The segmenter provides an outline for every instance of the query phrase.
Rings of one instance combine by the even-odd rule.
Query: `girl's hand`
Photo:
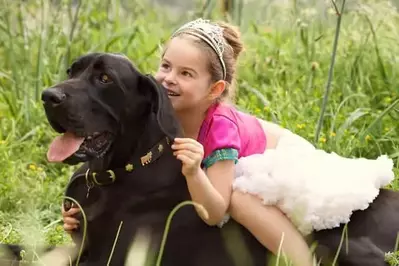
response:
[[[201,170],[201,163],[203,159],[204,154],[204,150],[202,145],[194,139],[188,138],[175,138],[174,143],[171,148],[174,149],[174,154],[178,159],[182,161],[183,166],[182,167],[182,171],[183,175],[187,178],[197,175],[199,170]]]
[[[62,213],[64,225],[63,226],[64,230],[69,234],[71,234],[73,230],[78,229],[79,225],[79,221],[73,216],[81,211],[80,210],[78,207],[73,207],[67,211],[66,212],[63,205],[62,207]]]

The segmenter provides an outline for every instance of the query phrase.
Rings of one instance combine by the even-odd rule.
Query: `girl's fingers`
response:
[[[195,152],[188,150],[178,150],[173,153],[175,156],[180,155],[184,155],[188,157],[193,160],[195,160],[198,156]]]
[[[78,225],[79,223],[80,222],[76,219],[72,217],[66,217],[63,219],[64,223],[65,224],[74,225]]]
[[[202,146],[199,142],[194,139],[188,138],[175,138],[174,143],[178,144],[189,143],[190,143],[196,146]]]
[[[187,157],[193,161],[193,163],[198,164],[201,162],[203,157],[202,154],[195,153],[191,151],[187,150],[181,150],[174,152],[174,156],[183,155]]]
[[[74,207],[69,210],[67,211],[62,211],[62,216],[67,217],[71,216],[80,212],[80,209],[78,207]]]
[[[184,143],[180,144],[174,144],[172,145],[172,149],[177,150],[190,150],[197,153],[203,153],[203,147],[198,145],[196,145],[192,143]]]
[[[194,142],[197,141],[191,138],[175,138],[174,141],[179,143],[188,142]]]
[[[179,158],[180,162],[181,160],[183,164],[189,165],[193,165],[195,163],[194,160],[193,160],[187,156],[183,154],[180,154],[176,156],[178,160]]]
[[[197,143],[189,142],[176,142],[172,144],[172,148],[175,147],[183,147],[181,146],[189,147],[193,147],[197,148],[200,147],[200,143],[199,146]]]
[[[78,227],[77,225],[65,224],[64,223],[63,227],[65,231],[71,231],[78,228]]]

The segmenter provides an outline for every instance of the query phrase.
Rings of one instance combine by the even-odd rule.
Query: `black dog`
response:
[[[71,164],[84,163],[71,179],[67,189],[66,196],[76,199],[83,208],[88,222],[85,238],[83,232],[84,224],[81,216],[81,228],[73,236],[77,243],[83,242],[84,252],[80,265],[105,265],[111,256],[110,265],[124,265],[129,248],[138,230],[146,229],[151,240],[150,253],[157,257],[167,218],[172,209],[179,203],[190,199],[179,161],[173,156],[170,145],[174,137],[182,135],[165,89],[154,81],[152,77],[143,75],[134,67],[128,59],[120,55],[94,53],[82,57],[75,61],[68,71],[69,79],[44,91],[42,97],[49,122],[54,129],[64,135],[54,141],[48,152],[49,161],[61,161]],[[163,255],[161,265],[186,266],[204,265],[215,266],[235,266],[266,265],[268,253],[248,231],[232,220],[221,229],[208,226],[199,218],[192,206],[185,206],[177,212],[172,220]],[[387,265],[384,261],[384,252],[393,251],[399,226],[399,193],[382,189],[380,194],[367,210],[354,212],[348,227],[348,238],[344,239],[336,265],[353,265],[372,266]],[[316,251],[318,257],[326,266],[332,262],[339,247],[344,226],[335,229],[316,232],[309,238],[309,242],[318,244]],[[66,199],[65,205],[68,209],[73,202]],[[148,265],[155,265],[155,259],[149,260]]]
[[[84,241],[85,252],[82,260],[88,265],[106,265],[111,254],[116,236],[118,235],[110,265],[124,265],[129,247],[139,229],[147,229],[151,242],[151,253],[157,257],[167,217],[174,207],[181,202],[190,199],[185,180],[181,173],[181,164],[173,155],[170,146],[174,138],[181,135],[179,126],[165,89],[159,86],[152,77],[140,74],[126,58],[120,55],[96,53],[84,56],[74,62],[68,71],[69,79],[44,91],[42,97],[47,117],[53,128],[64,135],[54,141],[48,152],[49,160],[60,161],[71,164],[86,162],[71,179],[66,195],[77,200],[84,210],[88,222],[87,237]],[[200,219],[192,206],[185,206],[177,212],[173,219],[167,239],[161,265],[181,266],[192,265],[204,265],[227,266],[234,265],[233,254],[229,254],[223,233],[229,233],[227,228],[222,231],[216,227],[209,227]],[[265,265],[267,251],[246,231],[242,231],[252,254],[247,257],[241,256],[241,265]],[[77,242],[83,239],[82,231],[84,226],[82,220],[80,232],[76,233]]]

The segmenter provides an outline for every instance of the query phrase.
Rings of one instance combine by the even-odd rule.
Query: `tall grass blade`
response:
[[[397,99],[376,117],[366,129],[362,132],[360,136],[362,140],[364,138],[366,134],[370,132],[382,119],[385,116],[391,111],[394,110],[395,106],[399,104],[399,99]]]
[[[340,35],[341,23],[342,18],[346,1],[344,0],[342,2],[341,10],[337,13],[338,18],[337,19],[336,31],[334,40],[330,66],[327,83],[326,85],[325,92],[322,104],[319,120],[317,124],[317,126],[315,136],[315,142],[316,144],[319,140],[320,134],[324,120],[325,112],[330,92],[331,84],[333,76],[335,60],[337,51],[339,36]],[[337,11],[334,0],[331,0],[336,10]]]
[[[75,12],[72,20],[71,21],[71,28],[69,34],[67,48],[66,54],[64,62],[64,69],[67,69],[69,62],[70,64],[71,56],[71,48],[74,36],[75,31],[78,24],[80,11],[82,6],[82,0],[77,0],[77,4]],[[71,11],[69,12],[72,12],[73,0],[70,0],[70,7]]]
[[[378,45],[377,36],[373,25],[369,17],[365,15],[366,20],[370,28],[373,38],[374,42],[374,46],[378,61],[379,69],[383,78],[383,81],[388,85],[389,85],[389,81],[388,76],[386,72],[384,64],[380,54],[380,50]]]

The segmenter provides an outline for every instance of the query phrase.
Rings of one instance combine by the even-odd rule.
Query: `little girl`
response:
[[[352,211],[366,208],[378,194],[379,188],[385,186],[394,179],[393,161],[382,155],[378,160],[348,159],[316,149],[306,140],[281,127],[238,111],[226,102],[234,91],[233,86],[237,59],[242,49],[239,32],[229,24],[215,23],[199,19],[185,24],[174,33],[165,48],[156,78],[167,90],[171,101],[185,132],[185,138],[176,140],[172,147],[176,156],[183,164],[182,171],[186,179],[192,200],[203,205],[210,216],[201,218],[210,225],[224,225],[226,213],[249,230],[263,245],[276,254],[284,232],[283,252],[297,265],[311,265],[311,255],[299,232],[305,235],[315,230],[337,227],[342,223],[348,222]],[[298,232],[291,222],[300,230]]]
[[[234,91],[233,86],[238,56],[243,48],[238,31],[228,24],[214,24],[201,19],[185,24],[174,33],[165,47],[159,69],[155,77],[167,89],[170,99],[185,133],[185,138],[175,140],[173,147],[176,157],[183,162],[182,171],[185,177],[192,200],[204,206],[208,213],[207,219],[199,210],[198,214],[209,225],[223,225],[227,213],[244,226],[266,247],[277,255],[283,232],[285,240],[282,246],[283,252],[297,265],[312,265],[312,256],[305,241],[287,217],[275,206],[264,206],[257,197],[236,191],[232,194],[232,185],[235,174],[237,159],[254,154],[262,154],[265,150],[275,148],[279,137],[284,131],[281,127],[265,122],[261,123],[254,117],[237,111],[227,103]]]
[[[185,133],[185,138],[177,138],[172,146],[176,158],[182,161],[182,172],[185,177],[192,200],[202,205],[208,211],[208,216],[204,218],[202,212],[198,211],[199,216],[208,224],[222,226],[230,216],[249,230],[270,251],[277,255],[281,242],[282,252],[297,265],[312,265],[312,256],[308,247],[301,234],[306,234],[312,231],[338,226],[342,222],[347,222],[352,211],[366,207],[378,193],[378,189],[393,180],[393,162],[384,157],[375,160],[355,159],[348,159],[316,149],[304,139],[279,126],[238,111],[228,103],[234,93],[234,83],[237,59],[243,48],[237,28],[224,23],[212,23],[203,19],[199,19],[185,24],[174,33],[166,45],[159,68],[155,77],[166,89],[170,99]],[[73,208],[67,213],[63,211],[65,229],[70,230],[78,226],[71,216],[77,211]],[[362,186],[355,185],[361,178]]]

